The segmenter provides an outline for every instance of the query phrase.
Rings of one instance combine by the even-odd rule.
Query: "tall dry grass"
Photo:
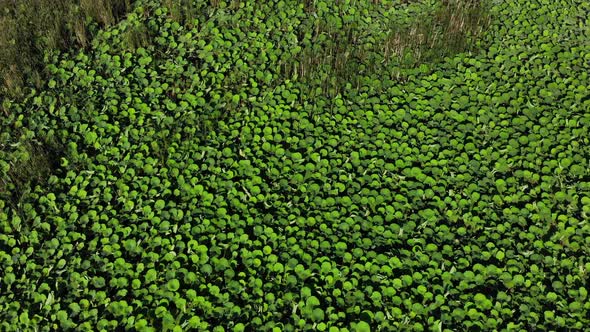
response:
[[[307,26],[308,32],[312,32],[311,45],[305,45],[302,51],[296,58],[293,65],[286,65],[283,73],[289,77],[295,76],[304,80],[321,81],[322,91],[332,94],[338,93],[342,86],[348,83],[358,87],[360,83],[360,76],[388,69],[394,72],[392,78],[403,79],[402,71],[409,68],[415,68],[424,63],[436,63],[451,55],[471,50],[475,41],[489,26],[491,18],[487,1],[471,0],[443,0],[431,11],[427,11],[412,19],[410,24],[392,23],[387,30],[382,33],[371,31],[364,31],[357,26],[345,24],[341,29],[336,29],[325,20],[316,20],[313,26]],[[316,13],[315,0],[304,0],[303,5],[308,16]],[[379,1],[366,2],[363,6],[373,6],[367,10],[379,10],[379,6],[385,6]],[[408,3],[413,1],[403,1]]]
[[[449,55],[470,50],[474,40],[480,36],[490,24],[489,8],[487,2],[475,0],[444,0],[434,12],[419,18],[410,27],[402,28],[393,28],[389,34],[383,46],[383,51],[386,59],[394,59],[401,60],[406,59],[411,65],[415,65],[426,62],[438,61]]]

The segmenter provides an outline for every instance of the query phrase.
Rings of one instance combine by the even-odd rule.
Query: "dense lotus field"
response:
[[[98,35],[90,51],[56,57],[46,90],[33,92],[21,103],[5,101],[12,113],[2,119],[2,172],[8,172],[18,159],[34,157],[22,152],[19,142],[58,142],[64,148],[55,152],[56,166],[46,182],[25,193],[17,206],[4,197],[0,202],[0,331],[116,331],[340,331],[583,330],[590,326],[590,42],[589,1],[510,0],[493,2],[493,22],[475,51],[456,54],[437,64],[423,64],[400,81],[374,51],[382,33],[379,26],[434,5],[433,1],[401,5],[394,2],[316,1],[315,17],[299,1],[241,1],[215,7],[202,3],[199,16],[190,26],[171,21],[159,0],[143,1],[126,20]],[[368,61],[382,67],[372,71],[356,68],[357,78],[330,95],[286,69],[324,40],[306,31],[317,20],[328,20],[336,27],[357,22]],[[132,51],[124,49],[124,31],[142,23],[155,36],[151,45]]]

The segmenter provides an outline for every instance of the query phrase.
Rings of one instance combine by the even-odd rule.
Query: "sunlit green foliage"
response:
[[[45,183],[23,193],[15,206],[4,192],[0,205],[0,330],[261,331],[581,330],[590,325],[588,287],[590,264],[590,83],[589,4],[585,1],[507,1],[490,5],[491,25],[473,42],[483,47],[446,56],[442,61],[404,67],[394,61],[368,61],[385,56],[378,48],[366,47],[368,69],[352,64],[350,78],[328,87],[323,76],[334,72],[334,65],[312,65],[313,76],[295,75],[303,55],[317,47],[312,35],[300,37],[315,6],[319,20],[334,16],[332,4],[319,1],[226,1],[194,2],[194,15],[180,18],[166,1],[144,0],[125,20],[96,34],[87,51],[53,57],[47,85],[18,102],[6,101],[1,137],[9,139],[1,159],[2,175],[13,171],[13,162],[34,143],[61,146],[59,162]],[[406,4],[387,2],[334,1],[363,11],[370,6],[399,6],[400,15],[437,9],[434,3]],[[130,29],[140,29],[147,38],[133,46],[127,46]],[[385,26],[394,24],[385,16],[369,19]],[[402,82],[394,73],[402,70]]]

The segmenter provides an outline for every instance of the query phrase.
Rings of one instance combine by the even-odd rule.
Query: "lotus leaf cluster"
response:
[[[0,331],[118,331],[337,331],[582,330],[590,326],[590,78],[590,2],[508,0],[491,3],[492,23],[477,42],[482,47],[448,56],[443,61],[404,69],[399,61],[387,60],[378,45],[394,22],[410,22],[414,12],[432,10],[439,2],[405,3],[394,1],[216,1],[217,5],[195,0],[196,17],[188,22],[174,21],[161,0],[141,0],[125,20],[99,33],[88,51],[56,55],[49,69],[52,76],[44,90],[32,90],[23,102],[4,101],[11,111],[0,128],[3,145],[0,163],[2,174],[11,172],[17,160],[32,160],[22,141],[56,145],[54,169],[15,202],[7,196],[14,186],[6,181],[0,205]],[[313,54],[341,39],[344,30],[359,39],[350,52],[364,58],[313,59]],[[124,33],[135,26],[144,26],[152,38],[148,46],[128,50]]]

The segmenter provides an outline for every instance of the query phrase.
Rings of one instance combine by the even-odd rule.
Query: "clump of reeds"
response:
[[[393,27],[384,43],[383,48],[385,58],[405,62],[405,65],[416,65],[426,62],[435,62],[441,60],[450,55],[470,50],[474,41],[490,25],[490,18],[488,5],[485,1],[471,0],[444,0],[434,12],[419,18],[411,26],[403,28]]]
[[[59,166],[60,158],[63,154],[63,147],[55,140],[41,142],[31,139],[22,139],[21,135],[21,140],[13,147],[14,151],[3,151],[7,150],[5,144],[0,144],[4,161],[8,167],[0,169],[0,199],[10,204],[13,208],[17,208],[23,197],[34,189],[36,185],[45,183],[49,177]]]
[[[397,71],[395,78],[403,78],[400,74],[403,69],[414,68],[424,63],[438,62],[453,54],[470,50],[474,40],[480,36],[490,23],[488,2],[475,0],[442,0],[434,10],[425,10],[423,14],[413,18],[409,24],[392,23],[387,31],[380,33],[365,31],[356,23],[345,24],[339,29],[332,26],[325,19],[317,20],[305,27],[312,33],[311,44],[305,45],[291,66],[285,66],[284,74],[288,77],[296,76],[304,80],[321,81],[322,90],[331,94],[338,93],[340,88],[347,83],[357,86],[361,75],[370,75],[385,68],[392,71]],[[316,10],[314,1],[307,0],[303,3],[305,12],[312,17]],[[369,6],[368,10],[379,10],[379,6],[385,6],[378,1],[365,2],[360,6]]]

